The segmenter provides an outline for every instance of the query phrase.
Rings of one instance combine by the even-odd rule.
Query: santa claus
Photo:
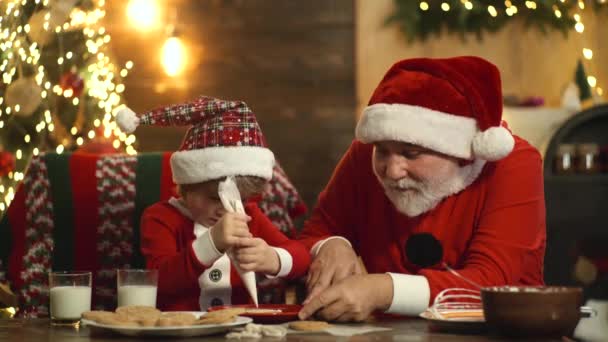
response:
[[[355,140],[343,157],[319,199],[311,218],[306,222],[301,238],[314,257],[307,279],[309,295],[299,316],[304,319],[314,314],[326,319],[342,321],[363,320],[374,311],[411,315],[418,315],[431,304],[438,293],[445,289],[497,285],[539,285],[543,283],[543,261],[545,249],[545,212],[541,157],[537,150],[521,138],[512,135],[502,120],[502,102],[500,74],[494,65],[478,57],[459,57],[446,59],[411,59],[398,62],[391,67],[373,94],[358,123]],[[456,269],[460,277],[454,274],[448,269]]]

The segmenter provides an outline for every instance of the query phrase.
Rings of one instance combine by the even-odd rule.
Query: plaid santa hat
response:
[[[125,107],[117,113],[116,122],[124,132],[131,133],[141,124],[165,126],[180,125],[191,125],[185,136],[181,146],[170,158],[173,179],[176,184],[193,184],[230,176],[256,176],[269,180],[273,177],[274,155],[268,148],[255,115],[243,101],[228,101],[207,97],[201,97],[191,102],[160,108],[144,113],[138,117],[131,109]]]
[[[445,59],[411,59],[399,61],[390,68],[373,94],[358,123],[356,130],[356,137],[365,143],[387,140],[400,141],[422,146],[447,155],[469,160],[479,159],[490,161],[500,160],[508,155],[514,147],[514,139],[510,132],[502,126],[502,99],[500,75],[498,69],[486,60],[476,57],[465,56]]]

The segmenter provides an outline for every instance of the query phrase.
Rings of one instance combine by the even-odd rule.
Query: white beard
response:
[[[387,196],[399,212],[403,213],[409,217],[416,217],[435,208],[441,201],[451,195],[461,191],[472,183],[479,175],[485,163],[483,160],[475,160],[474,162],[465,166],[458,168],[456,174],[444,179],[439,179],[429,178],[424,181],[416,181],[410,178],[405,178],[395,181],[381,178],[377,173],[376,176],[383,187]],[[400,189],[408,189],[406,192]]]

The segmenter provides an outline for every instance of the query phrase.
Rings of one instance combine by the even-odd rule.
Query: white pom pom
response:
[[[116,121],[121,130],[126,133],[133,133],[139,124],[140,120],[132,110],[128,107],[124,107],[118,111],[116,117]]]
[[[507,156],[512,150],[514,146],[514,139],[510,132],[505,127],[491,127],[482,132],[477,133],[473,139],[472,146],[473,153],[475,158],[490,161],[497,161]]]

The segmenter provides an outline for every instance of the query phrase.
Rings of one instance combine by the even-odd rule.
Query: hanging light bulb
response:
[[[127,15],[130,20],[132,20],[137,29],[148,30],[158,25],[159,19],[159,11],[160,13],[158,2],[155,0],[130,0],[127,6]]]
[[[180,74],[184,71],[186,62],[186,54],[185,47],[182,41],[179,36],[174,33],[172,33],[163,45],[162,50],[162,57],[161,59],[164,70],[167,75],[172,77],[176,76]]]

